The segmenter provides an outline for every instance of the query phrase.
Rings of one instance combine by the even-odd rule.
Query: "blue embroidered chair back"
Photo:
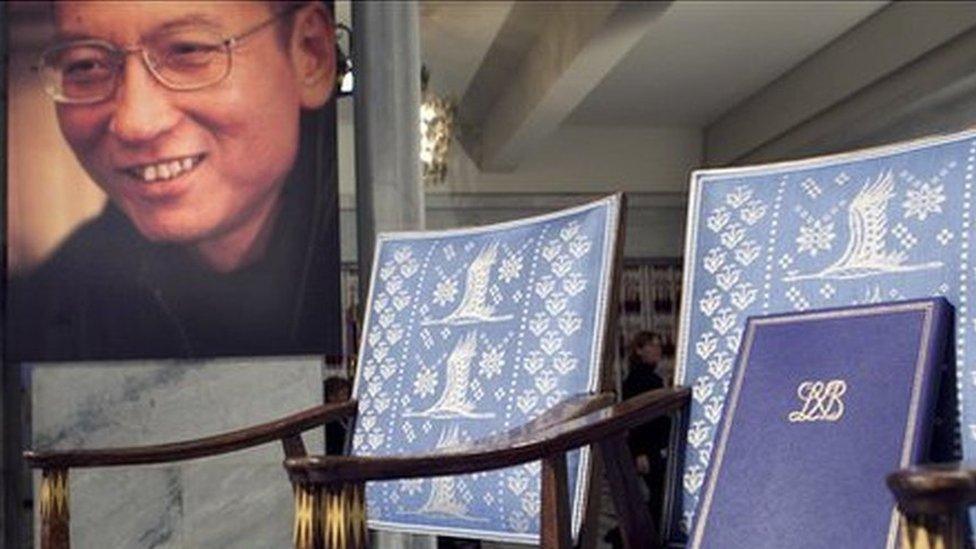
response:
[[[611,289],[618,247],[622,197],[617,195],[586,205],[538,217],[483,227],[441,231],[383,234],[378,238],[354,390],[360,406],[351,448],[354,456],[414,454],[471,441],[522,425],[571,395],[597,391],[601,385]],[[367,490],[370,528],[538,543],[540,488],[539,463],[527,466],[463,476],[368,483]],[[571,455],[568,465],[574,532],[578,531],[587,485],[588,456],[585,451]]]
[[[976,159],[976,131],[834,156],[764,166],[698,171],[691,178],[683,292],[676,370],[676,382],[693,388],[682,479],[682,525],[690,528],[712,457],[712,450],[745,320],[749,316],[937,296],[944,296],[956,307],[956,358],[961,416],[964,455],[972,459],[976,454],[976,387],[971,382],[976,371],[971,357],[976,357],[976,323],[967,306],[975,294],[974,260],[969,256],[973,237],[973,188]]]

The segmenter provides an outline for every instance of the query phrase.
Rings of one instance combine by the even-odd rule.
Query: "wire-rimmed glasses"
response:
[[[219,83],[230,74],[233,62],[233,51],[248,38],[297,8],[293,7],[282,11],[241,33],[231,37],[222,36],[215,29],[203,24],[181,26],[151,35],[138,46],[121,47],[102,39],[78,39],[57,44],[43,51],[35,68],[42,77],[45,91],[58,103],[79,104],[97,103],[111,97],[120,83],[126,57],[131,54],[139,54],[145,66],[158,82],[170,90],[189,91],[205,88]]]

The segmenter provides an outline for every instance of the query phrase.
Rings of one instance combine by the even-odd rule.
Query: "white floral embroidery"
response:
[[[394,250],[394,259],[395,263],[399,264],[403,264],[409,261],[412,257],[412,251],[409,247],[401,246]]]
[[[707,225],[713,232],[718,233],[721,231],[731,218],[731,214],[723,207],[719,207],[713,211],[707,220]]]
[[[515,279],[519,278],[522,267],[522,259],[520,255],[507,256],[503,261],[499,269],[499,275],[502,280],[507,283]]]
[[[809,252],[810,256],[815,256],[821,251],[826,251],[831,249],[832,242],[835,237],[833,222],[825,223],[814,219],[812,223],[800,227],[799,234],[796,239],[798,246],[798,253]]]
[[[778,262],[779,266],[784,270],[788,268],[792,265],[793,261],[792,257],[788,254],[783,254],[780,258]]]
[[[796,286],[792,286],[786,291],[785,296],[793,306],[795,310],[799,310],[802,311],[808,309],[810,305],[809,301]]]
[[[766,206],[761,200],[752,200],[740,210],[740,219],[749,225],[753,225],[762,219],[766,212]]]
[[[437,387],[438,381],[438,375],[437,371],[429,367],[423,367],[418,373],[414,381],[414,393],[421,397],[425,397],[434,393]]]
[[[942,209],[941,205],[946,199],[943,185],[931,186],[927,183],[924,183],[915,189],[908,189],[906,192],[906,198],[902,205],[904,209],[904,218],[910,218],[914,217],[923,222],[929,214],[942,213]]]
[[[737,186],[733,192],[726,195],[726,203],[733,208],[738,208],[752,198],[752,191],[745,186]]]
[[[416,439],[416,434],[412,426],[409,422],[405,422],[402,426],[401,429],[406,440],[411,443]]]
[[[424,479],[420,478],[414,479],[405,479],[399,481],[401,489],[405,494],[414,495],[418,493],[422,490]]]
[[[918,238],[914,236],[906,226],[901,223],[897,223],[892,230],[891,233],[898,241],[903,249],[910,249],[918,243]]]
[[[801,187],[808,196],[812,199],[817,199],[823,192],[821,188],[813,178],[808,178],[799,184]]]
[[[472,398],[474,402],[478,402],[483,399],[484,395],[484,390],[483,388],[477,379],[472,381],[470,387],[469,394]]]
[[[495,376],[501,373],[505,363],[504,358],[505,353],[504,349],[490,348],[482,354],[479,364],[480,372],[486,379],[491,379]]]
[[[454,279],[446,279],[440,281],[436,286],[433,295],[433,301],[439,305],[445,305],[453,302],[458,292],[457,284]]]

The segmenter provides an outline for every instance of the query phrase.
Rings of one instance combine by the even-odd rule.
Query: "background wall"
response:
[[[702,131],[696,128],[675,127],[655,128],[574,125],[563,128],[513,170],[506,172],[482,171],[455,140],[452,147],[445,184],[428,187],[426,201],[427,227],[437,229],[492,223],[542,213],[592,200],[609,193],[623,191],[628,195],[627,239],[625,253],[629,257],[680,257],[683,245],[687,182],[692,170],[701,165]],[[351,99],[339,99],[339,124],[340,216],[343,262],[355,261],[355,192],[354,147]]]

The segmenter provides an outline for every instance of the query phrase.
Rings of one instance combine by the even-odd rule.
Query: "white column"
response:
[[[376,234],[381,231],[422,229],[424,225],[424,193],[419,160],[420,57],[418,5],[413,2],[352,2],[353,45],[352,45],[355,81],[354,104],[357,229],[358,260],[361,284],[361,303],[365,303],[365,294],[372,261]],[[373,546],[387,548],[434,549],[437,540],[429,536],[414,536],[403,534],[377,533]]]
[[[424,225],[424,193],[419,160],[420,51],[418,5],[414,2],[352,2],[352,44],[355,81],[354,104],[358,260],[361,280],[366,281],[371,265],[376,234],[381,231],[422,229]]]

